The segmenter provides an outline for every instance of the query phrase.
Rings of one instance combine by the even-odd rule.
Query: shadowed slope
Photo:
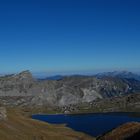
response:
[[[129,122],[131,123],[127,123],[113,130],[98,138],[98,140],[133,140],[137,139],[136,140],[140,139],[140,123],[134,122]]]

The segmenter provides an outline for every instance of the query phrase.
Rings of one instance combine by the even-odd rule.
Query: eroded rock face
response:
[[[0,96],[28,96],[38,94],[39,91],[40,93],[40,89],[36,81],[32,76],[32,75],[29,71],[25,71],[18,74],[14,75],[8,75],[1,77],[0,78]]]
[[[7,118],[7,112],[5,107],[0,107],[0,120],[6,120]]]
[[[128,81],[117,78],[107,77],[99,79],[95,77],[80,77],[70,76],[72,77],[68,77],[61,79],[63,80],[55,81],[44,81],[45,92],[43,93],[49,100],[50,101],[52,100],[53,103],[57,105],[63,106],[73,104],[83,103],[86,102],[88,103],[94,101],[98,99],[102,99],[120,96],[131,93],[133,92],[134,86],[129,83],[128,82]]]

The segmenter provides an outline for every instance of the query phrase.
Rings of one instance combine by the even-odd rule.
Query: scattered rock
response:
[[[6,120],[7,118],[7,112],[5,107],[0,107],[0,120]]]

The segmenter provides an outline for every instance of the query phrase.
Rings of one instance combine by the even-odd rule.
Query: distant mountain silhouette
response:
[[[64,78],[64,76],[60,75],[53,75],[55,76],[50,76],[45,78],[39,79],[42,80],[60,80]]]
[[[112,72],[106,72],[97,74],[96,77],[102,77],[106,76],[113,77],[123,78],[132,79],[139,80],[140,82],[140,75],[130,72],[126,71],[116,71]]]

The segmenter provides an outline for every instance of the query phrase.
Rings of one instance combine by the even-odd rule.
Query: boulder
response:
[[[0,120],[3,120],[7,119],[7,112],[5,107],[0,107]]]

